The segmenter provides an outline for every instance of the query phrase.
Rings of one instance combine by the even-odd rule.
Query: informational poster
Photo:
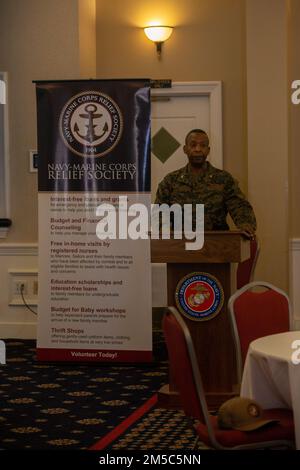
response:
[[[105,80],[37,82],[38,151],[39,209],[39,293],[37,359],[43,361],[80,361],[143,362],[152,360],[152,339],[150,237],[142,236],[138,216],[142,211],[145,216],[150,206],[150,86],[148,80],[133,80]]]

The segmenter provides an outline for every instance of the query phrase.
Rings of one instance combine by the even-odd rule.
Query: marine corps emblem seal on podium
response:
[[[224,292],[221,284],[218,279],[208,273],[202,272],[193,272],[181,279],[177,285],[175,295],[176,304],[179,310],[183,315],[191,320],[198,321],[206,321],[211,319],[217,315],[221,311],[224,301]]]

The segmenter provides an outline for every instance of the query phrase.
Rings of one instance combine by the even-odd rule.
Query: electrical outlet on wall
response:
[[[13,289],[13,293],[17,295],[21,295],[21,292],[23,295],[27,295],[28,293],[28,281],[18,280],[14,280]]]
[[[9,306],[24,306],[23,296],[27,304],[31,306],[36,306],[38,298],[37,296],[38,292],[38,275],[37,270],[9,270],[9,279],[10,293]]]

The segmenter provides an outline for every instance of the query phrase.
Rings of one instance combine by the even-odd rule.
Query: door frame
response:
[[[201,81],[197,82],[173,82],[171,88],[151,88],[151,97],[155,99],[163,98],[179,97],[204,96],[209,98],[209,105],[210,115],[209,119],[210,123],[210,140],[211,152],[214,156],[214,161],[217,167],[221,169],[223,168],[223,144],[222,121],[222,81]]]

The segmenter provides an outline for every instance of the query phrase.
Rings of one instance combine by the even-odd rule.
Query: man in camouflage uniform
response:
[[[242,230],[251,238],[253,238],[256,230],[256,219],[252,207],[243,194],[234,178],[226,171],[215,168],[206,160],[210,150],[208,137],[205,131],[198,129],[193,129],[187,134],[183,149],[188,158],[189,162],[186,166],[167,175],[158,186],[155,203],[172,205],[176,203],[182,206],[185,204],[193,204],[193,229],[195,229],[196,204],[204,204],[205,230],[228,230],[229,227],[226,221],[227,214],[229,213],[238,229]]]

